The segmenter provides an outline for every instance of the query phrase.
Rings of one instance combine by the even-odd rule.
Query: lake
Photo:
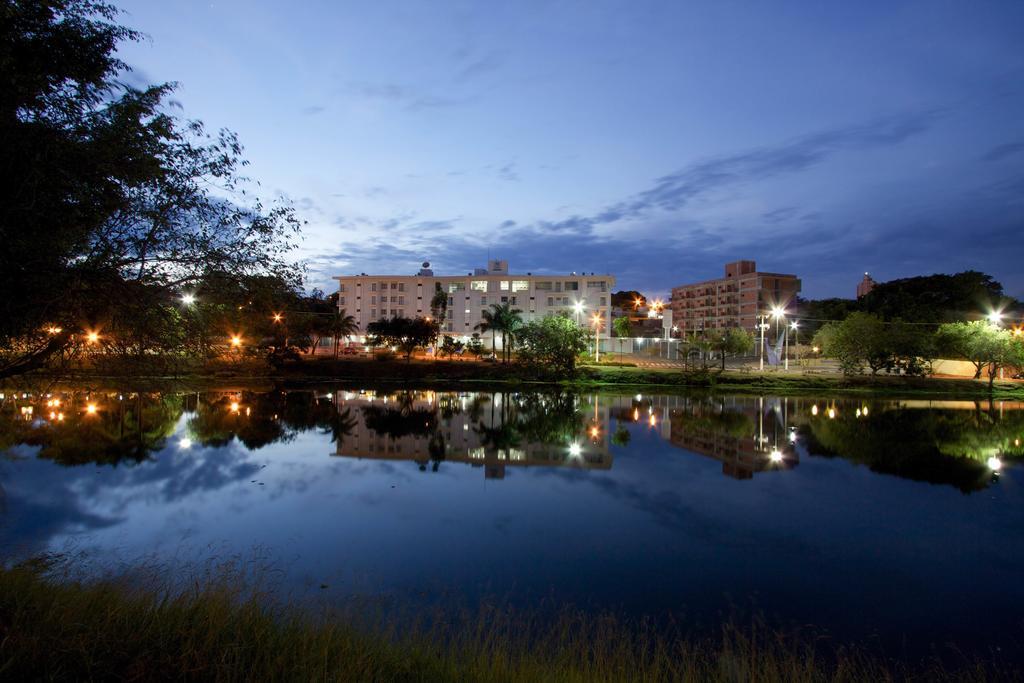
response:
[[[6,564],[45,552],[73,552],[108,562],[179,562],[211,556],[265,557],[277,566],[283,590],[341,600],[354,596],[378,596],[407,604],[453,601],[467,606],[493,597],[523,606],[571,604],[589,610],[689,620],[694,629],[713,629],[722,619],[762,614],[772,625],[810,624],[833,636],[923,652],[931,642],[955,642],[968,651],[1017,647],[1022,627],[1024,543],[1024,405],[1019,403],[758,396],[684,396],[519,392],[385,391],[333,386],[304,391],[224,389],[197,393],[147,393],[107,390],[5,390],[0,401],[0,551]]]

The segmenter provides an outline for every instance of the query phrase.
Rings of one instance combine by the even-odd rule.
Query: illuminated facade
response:
[[[497,304],[506,304],[521,311],[523,322],[538,320],[548,315],[563,314],[578,320],[582,324],[592,325],[595,314],[600,316],[600,336],[606,340],[609,335],[611,309],[610,296],[616,280],[614,276],[589,273],[572,273],[568,275],[515,275],[509,273],[507,261],[491,260],[488,267],[463,276],[435,276],[427,264],[414,276],[376,275],[337,276],[339,297],[338,306],[354,317],[363,332],[369,323],[387,317],[431,317],[431,302],[438,290],[447,295],[447,309],[441,332],[458,336],[470,336],[481,321],[482,312]],[[500,347],[501,339],[499,334],[496,342]],[[577,312],[577,304],[582,304],[581,310]]]
[[[672,289],[670,308],[673,314],[673,324],[677,326],[681,335],[708,330],[724,330],[730,328],[742,328],[753,332],[756,328],[759,315],[766,314],[774,307],[779,306],[792,311],[801,288],[801,281],[796,275],[764,272],[757,271],[755,261],[736,261],[726,265],[724,278],[679,286]]]

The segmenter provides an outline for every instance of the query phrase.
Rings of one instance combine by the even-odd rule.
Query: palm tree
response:
[[[503,340],[503,362],[508,362],[511,358],[511,347],[514,341],[514,337],[516,332],[523,322],[521,316],[522,311],[518,309],[513,309],[507,304],[502,304],[496,307],[496,313],[500,323],[499,331],[501,331]]]
[[[498,319],[493,310],[484,310],[481,314],[481,322],[474,326],[474,329],[486,334],[489,330],[492,335],[492,354],[495,354],[495,335],[498,328]],[[497,305],[492,305],[492,309],[498,309]]]
[[[338,358],[341,338],[355,334],[360,329],[354,317],[346,314],[346,309],[341,309],[336,313],[332,314],[327,323],[327,328],[334,341],[334,359]]]

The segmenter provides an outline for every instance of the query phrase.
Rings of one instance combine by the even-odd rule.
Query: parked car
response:
[[[357,355],[364,352],[364,347],[360,344],[350,343],[343,347],[342,352],[345,355]]]

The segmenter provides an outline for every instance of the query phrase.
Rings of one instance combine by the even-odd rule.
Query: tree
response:
[[[1011,304],[1011,300],[1004,296],[1002,285],[989,275],[976,271],[965,271],[954,275],[938,274],[900,279],[878,284],[858,302],[860,309],[889,320],[901,319],[908,322],[940,323],[964,319],[987,307]]]
[[[444,335],[439,351],[440,356],[447,356],[449,360],[456,354],[461,353],[464,347],[464,343],[451,335]]]
[[[942,324],[936,334],[937,344],[940,352],[971,362],[975,368],[975,379],[980,378],[983,371],[987,369],[990,389],[1000,368],[1024,366],[1024,342],[1009,331],[995,326],[985,321],[975,321]]]
[[[327,321],[326,331],[333,339],[333,344],[334,358],[337,359],[339,355],[340,343],[340,339],[356,334],[360,328],[353,315],[347,315],[346,309],[341,309],[330,315]]]
[[[724,372],[726,357],[727,354],[738,355],[745,355],[750,353],[754,347],[754,340],[750,332],[744,329],[738,328],[729,328],[716,345],[721,357],[721,368]]]
[[[503,342],[503,362],[508,362],[511,358],[511,348],[514,343],[515,335],[518,329],[522,325],[521,310],[512,308],[507,304],[497,304],[492,307],[494,310],[494,324],[501,333]]]
[[[565,376],[575,375],[577,357],[587,350],[588,332],[572,320],[564,316],[546,316],[542,320],[528,322],[519,329],[518,334],[520,349],[519,356],[521,361],[528,365],[554,371]]]
[[[844,374],[859,374],[865,362],[871,369],[873,374],[884,368],[889,359],[889,350],[886,344],[884,322],[875,316],[857,311],[843,321],[826,323],[815,335],[813,343],[821,348],[824,355],[838,360]]]
[[[616,307],[624,309],[633,308],[634,310],[646,306],[646,298],[639,291],[633,290],[615,292],[611,294],[610,302],[612,307]]]
[[[629,316],[623,316],[614,319],[612,325],[614,334],[619,340],[620,356],[622,352],[622,340],[631,336],[632,328],[631,322]]]
[[[466,345],[466,349],[472,354],[479,359],[483,354],[484,349],[479,334],[474,332]]]
[[[194,286],[208,272],[219,271],[236,276],[275,273],[297,283],[299,271],[285,260],[299,226],[289,206],[267,207],[247,194],[249,182],[237,172],[245,163],[239,141],[229,130],[210,136],[199,122],[181,120],[170,112],[171,83],[137,88],[124,84],[127,67],[115,56],[119,44],[139,40],[141,34],[114,23],[119,11],[110,5],[84,0],[42,0],[4,4],[0,14],[0,162],[4,176],[0,186],[0,344],[0,377],[27,372],[68,351],[90,323],[110,318],[123,306],[126,289],[168,306],[182,290]]]
[[[478,330],[482,333],[490,332],[492,337],[491,351],[493,355],[496,351],[496,334],[499,325],[499,321],[494,311],[491,309],[486,309],[481,312],[481,321],[474,326],[474,330]]]
[[[407,362],[411,359],[411,355],[416,349],[428,346],[436,342],[440,332],[436,321],[429,321],[421,317],[412,319],[404,317],[395,317],[388,319],[384,319],[368,324],[367,329],[368,340],[371,346],[389,346],[398,348],[405,356]]]
[[[448,295],[442,289],[440,283],[435,283],[435,291],[431,300],[430,307],[431,313],[434,319],[437,323],[439,327],[443,327],[446,319],[448,302]]]

